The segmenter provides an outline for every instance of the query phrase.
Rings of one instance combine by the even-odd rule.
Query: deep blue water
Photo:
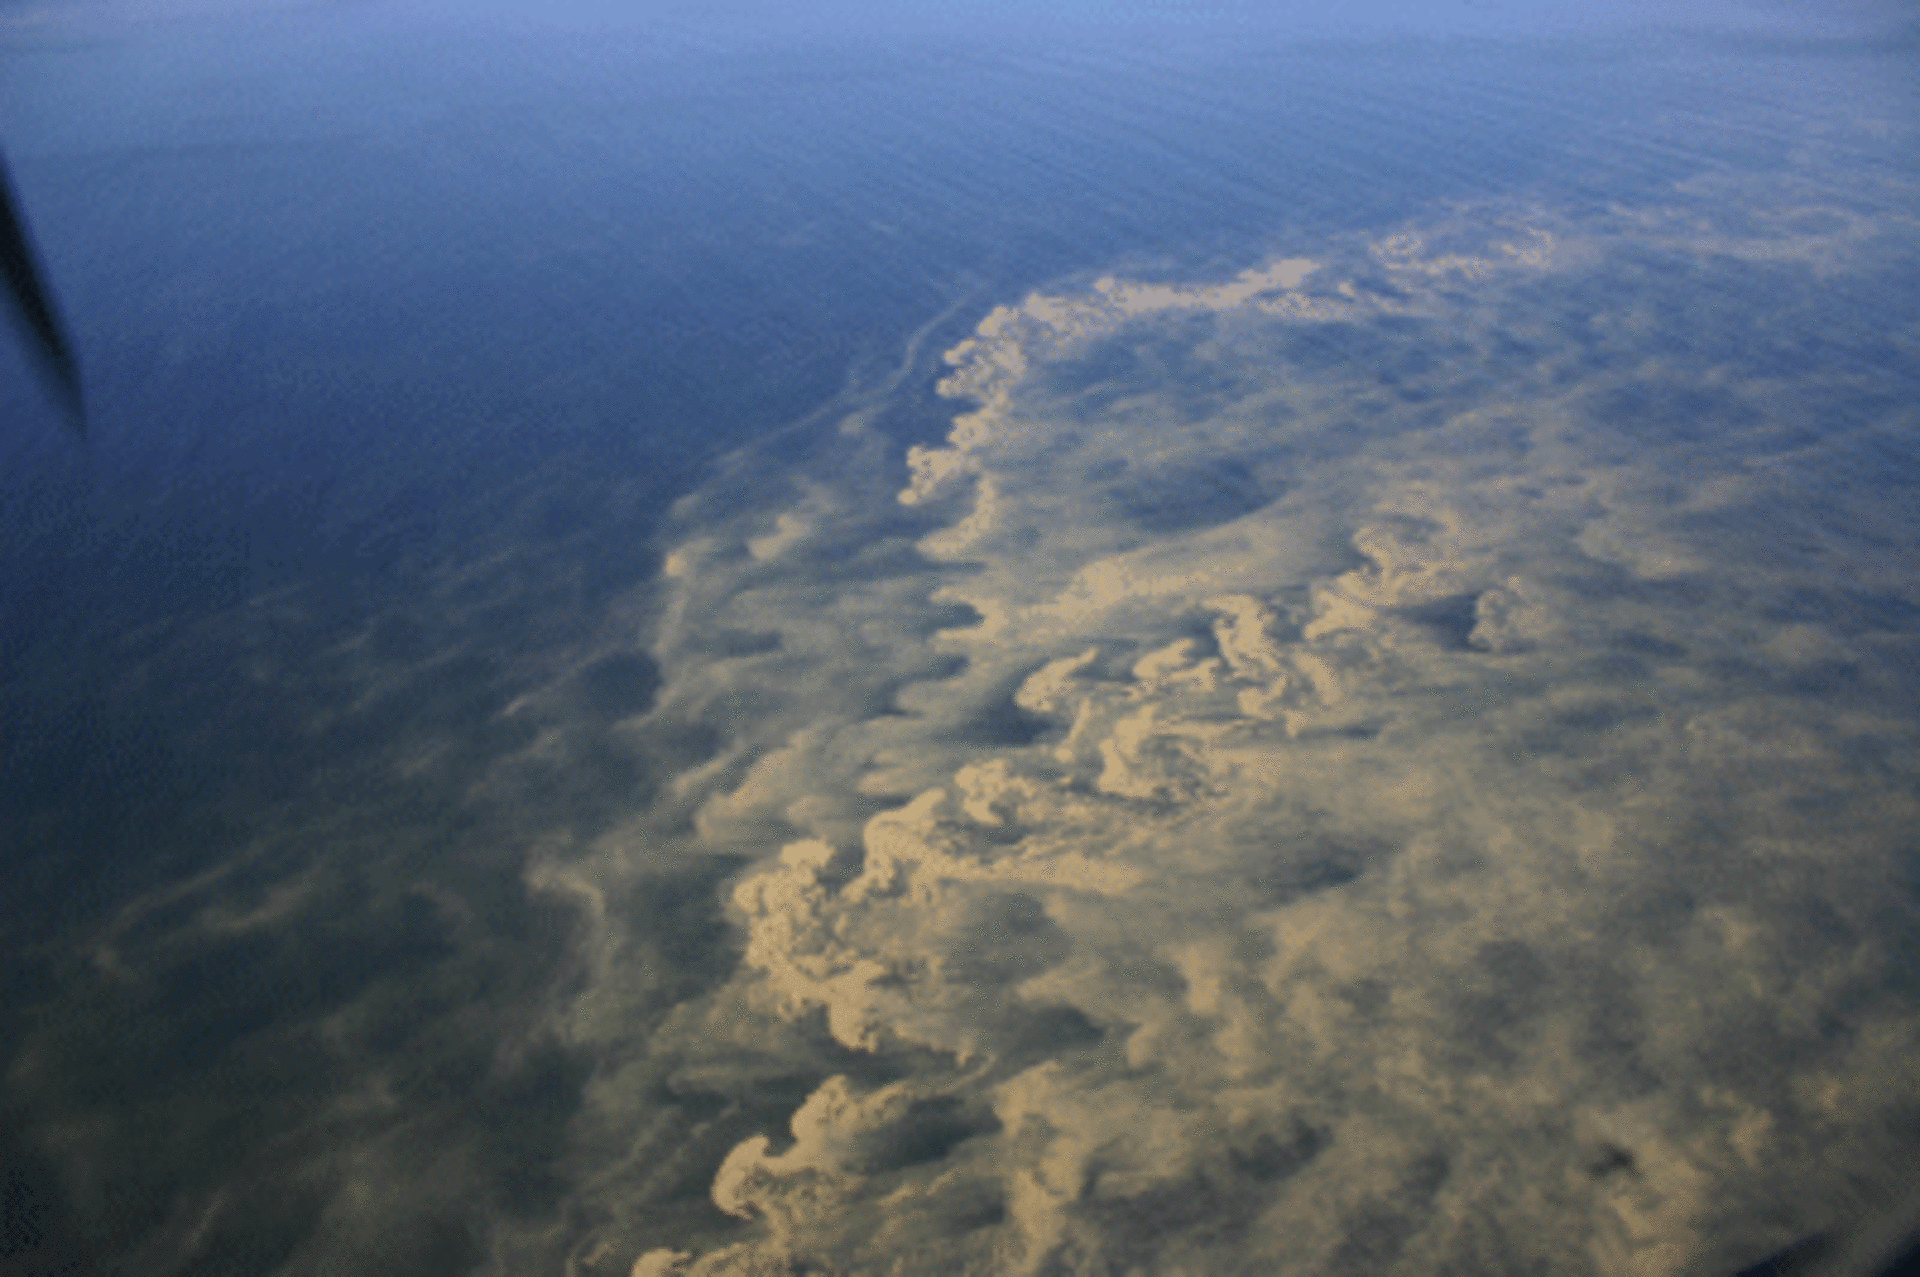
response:
[[[1671,66],[1575,46],[1550,57],[1427,43],[1284,52],[1223,38],[1158,50],[936,37],[712,49],[665,31],[570,36],[376,20],[377,11],[160,23],[96,44],[15,35],[6,90],[8,145],[86,360],[95,445],[88,459],[52,439],[21,376],[10,376],[8,498],[57,526],[86,491],[95,550],[62,574],[82,615],[229,603],[337,564],[356,574],[443,555],[498,519],[498,496],[538,466],[579,508],[547,517],[597,519],[604,474],[678,473],[839,391],[849,371],[894,359],[901,334],[955,305],[977,309],[1031,283],[1140,256],[1181,268],[1232,263],[1292,234],[1386,223],[1439,197],[1578,182],[1604,153],[1600,198],[1688,172],[1701,158],[1661,117],[1767,90],[1764,67],[1677,47]],[[9,613],[13,643],[53,618]]]

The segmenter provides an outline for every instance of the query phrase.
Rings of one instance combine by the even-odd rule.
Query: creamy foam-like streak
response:
[[[732,780],[689,779],[705,837],[764,852],[731,895],[745,961],[704,1014],[787,1027],[909,1071],[891,1082],[834,1075],[793,1115],[789,1147],[757,1136],[725,1158],[712,1198],[754,1235],[708,1253],[650,1250],[635,1274],[825,1271],[1427,1273],[1457,1269],[1653,1274],[1712,1270],[1829,1221],[1848,1175],[1871,1177],[1893,1151],[1912,1090],[1885,1067],[1920,1044],[1903,936],[1915,920],[1902,840],[1914,821],[1912,634],[1871,601],[1913,591],[1910,564],[1866,549],[1904,497],[1894,482],[1842,514],[1823,501],[1820,476],[1891,423],[1829,423],[1818,441],[1770,396],[1764,360],[1699,368],[1657,358],[1660,274],[1615,264],[1653,252],[1709,270],[1732,251],[1801,289],[1911,241],[1899,219],[1770,217],[1757,189],[1737,233],[1701,229],[1693,206],[1573,218],[1538,208],[1460,210],[1396,234],[1275,261],[1217,286],[1170,287],[1113,280],[995,310],[951,353],[943,392],[967,403],[944,447],[912,449],[895,506],[924,521],[909,533],[850,496],[821,493],[676,552],[682,624],[660,647],[667,712],[697,713],[723,695],[748,708]],[[1748,300],[1685,298],[1684,323],[1739,329]],[[720,631],[778,635],[759,653],[712,660]],[[833,547],[886,560],[871,576],[828,568]],[[870,501],[887,469],[880,459],[856,481]]]

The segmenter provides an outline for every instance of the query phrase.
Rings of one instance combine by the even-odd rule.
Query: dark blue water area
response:
[[[1388,223],[1438,198],[1597,178],[1596,199],[1688,174],[1740,139],[1659,136],[1659,111],[1763,88],[1750,67],[1676,83],[1666,70],[1604,50],[1539,59],[1506,49],[1266,50],[1201,43],[1173,50],[938,40],[830,41],[729,50],[648,31],[608,36],[425,28],[334,12],[129,36],[107,47],[14,44],[0,125],[86,362],[94,441],[85,453],[47,443],[48,417],[10,367],[8,487],[86,490],[91,552],[67,582],[136,612],[224,604],[311,574],[334,553],[376,572],[409,555],[459,554],[472,529],[499,521],[485,496],[575,459],[574,480],[667,473],[680,488],[702,460],[800,414],[840,389],[851,368],[892,359],[904,334],[957,302],[961,324],[1030,284],[1140,256],[1173,273],[1237,265],[1279,238]],[[9,613],[8,634],[47,623]],[[1752,149],[1787,145],[1760,128]]]
[[[1658,134],[1659,109],[1761,88],[1748,69],[1681,82],[1614,49],[1528,57],[1500,47],[1288,50],[1203,41],[1169,49],[932,39],[803,41],[729,49],[662,29],[605,35],[430,26],[335,11],[136,30],[107,42],[12,39],[0,127],[86,363],[93,440],[84,450],[61,437],[16,363],[7,367],[5,521],[10,576],[0,642],[6,652],[235,601],[316,576],[352,578],[356,592],[462,555],[506,520],[535,540],[604,523],[611,486],[652,508],[715,454],[797,416],[898,354],[903,335],[953,306],[957,325],[1036,282],[1126,261],[1175,273],[1243,265],[1258,247],[1322,230],[1384,224],[1437,199],[1598,173],[1601,199],[1700,167],[1705,140]]]
[[[85,367],[88,437],[66,432],[13,341],[0,342],[0,954],[9,978],[0,1041],[26,1040],[62,1079],[0,1105],[0,1153],[39,1169],[11,1181],[43,1272],[164,1233],[179,1207],[253,1176],[197,1271],[272,1271],[316,1229],[328,1182],[301,1172],[344,1136],[302,1116],[364,1069],[390,1070],[402,1104],[529,1213],[559,1191],[541,1179],[588,1066],[538,1049],[504,1073],[493,1057],[565,968],[572,917],[525,891],[525,850],[557,827],[582,840],[640,805],[682,760],[607,736],[564,769],[486,796],[482,780],[533,731],[500,710],[631,618],[609,610],[655,574],[666,508],[713,473],[714,460],[895,371],[914,332],[933,326],[884,422],[903,445],[945,431],[936,357],[993,306],[1076,274],[1226,275],[1271,250],[1310,253],[1325,234],[1391,225],[1440,201],[1545,188],[1573,207],[1629,199],[1715,165],[1783,163],[1793,96],[1903,74],[1885,53],[1785,54],[1792,91],[1760,55],[1703,46],[1431,39],[1289,45],[1266,33],[1136,38],[897,34],[734,39],[709,23],[574,28],[456,21],[388,5],[246,16],[60,18],[0,25],[0,137]],[[725,970],[713,886],[736,866],[716,863],[663,878],[640,910],[674,960],[661,999]],[[394,1227],[410,1243],[362,1271],[463,1272],[473,1259],[459,1209],[426,1201]],[[210,893],[254,900],[297,878],[308,902],[271,938],[205,940],[186,917]],[[111,1209],[81,1211],[55,1190],[45,1130],[97,1119]],[[300,1045],[301,1028],[354,1001],[383,1007],[366,1056],[323,1060]],[[582,715],[645,708],[652,674],[638,656],[583,677]],[[103,930],[150,979],[115,984],[81,940]],[[461,898],[475,930],[458,935],[409,883]],[[1747,132],[1690,130],[1704,115],[1751,120]],[[217,868],[218,890],[154,895]],[[777,1126],[791,1097],[739,1120]],[[431,742],[432,766],[394,763]]]

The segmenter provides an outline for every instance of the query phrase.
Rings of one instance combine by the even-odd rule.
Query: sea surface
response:
[[[715,10],[0,4],[0,143],[84,367],[86,434],[67,428],[11,333],[0,346],[0,1268],[25,1274],[1727,1273],[1899,1210],[1920,1138],[1920,875],[1910,834],[1920,813],[1920,236],[1914,28],[1896,7],[1607,9],[1576,21],[1524,6],[1138,7],[1028,21],[978,4],[900,15]]]

